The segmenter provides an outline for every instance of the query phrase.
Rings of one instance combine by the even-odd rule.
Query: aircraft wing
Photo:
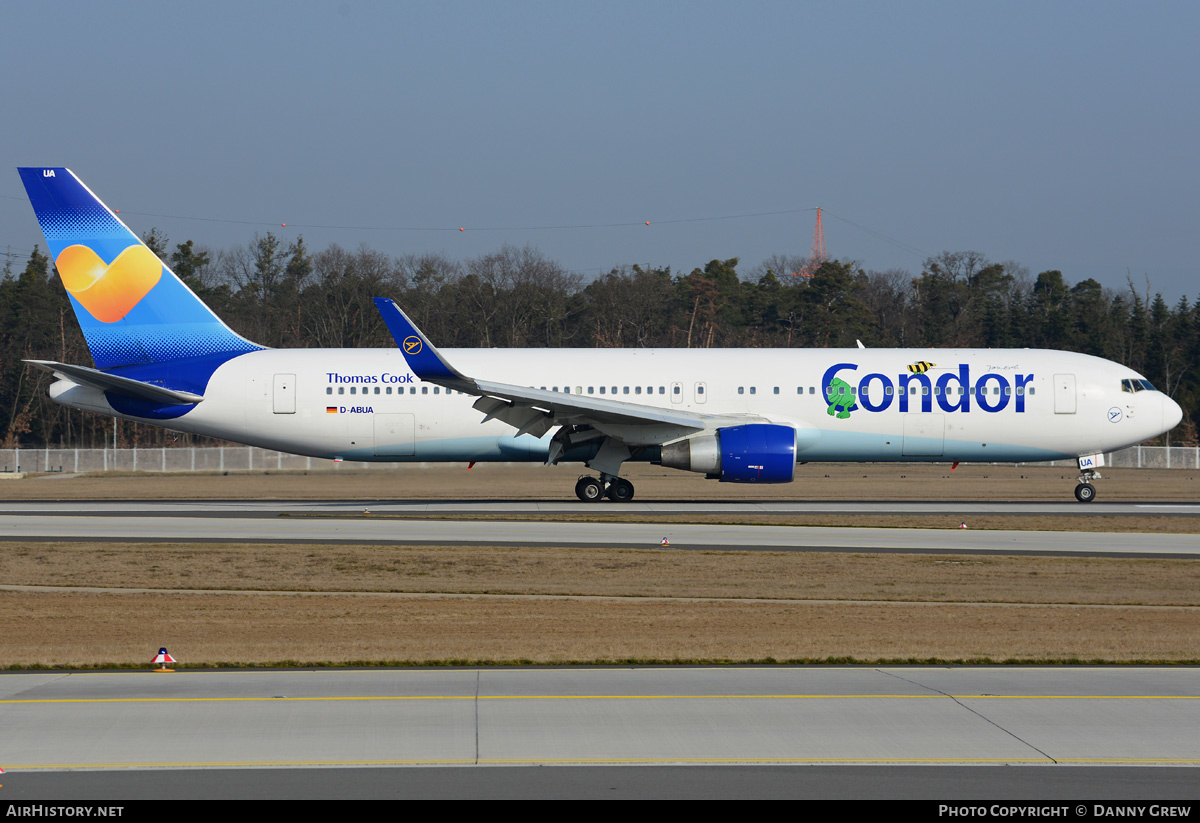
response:
[[[558,426],[587,426],[630,445],[660,444],[729,422],[743,423],[762,418],[748,416],[710,415],[576,394],[562,393],[468,377],[453,367],[391,299],[375,298],[375,302],[385,322],[415,375],[422,380],[479,397],[473,407],[485,414],[483,421],[498,419],[516,427],[518,435],[528,433],[539,437]]]

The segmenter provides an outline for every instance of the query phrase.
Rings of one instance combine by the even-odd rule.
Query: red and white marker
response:
[[[670,545],[668,537],[663,537],[659,544],[662,546],[668,546]]]
[[[962,529],[968,529],[968,527],[964,520],[962,523],[961,521],[959,528]]]
[[[172,664],[176,662],[174,658],[168,653],[166,647],[161,647],[158,653],[154,658],[152,662],[160,665],[160,669],[153,670],[157,672],[171,672],[174,670],[166,668],[166,664],[170,663]]]

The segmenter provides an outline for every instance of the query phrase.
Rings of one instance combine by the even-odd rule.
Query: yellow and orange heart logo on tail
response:
[[[75,244],[64,249],[55,261],[66,289],[93,316],[102,322],[111,323],[121,320],[143,299],[158,282],[162,274],[162,264],[148,248],[140,244],[127,247],[110,264],[106,264],[90,247]]]

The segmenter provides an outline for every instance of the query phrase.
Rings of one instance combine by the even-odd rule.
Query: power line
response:
[[[513,226],[416,226],[382,225],[302,224],[270,221],[178,215],[154,212],[126,211],[125,214],[166,219],[254,226],[276,226],[303,229],[358,231],[429,232],[435,233],[579,230],[696,223],[744,219],[805,213],[816,211],[816,207],[809,207],[722,215],[598,223],[554,224]],[[931,256],[929,252],[824,209],[825,213],[863,232],[923,259]],[[3,199],[22,200],[27,198],[0,194]]]
[[[291,228],[306,229],[425,232],[576,230],[581,229],[612,228],[704,222],[753,218],[811,212],[814,208],[797,208],[791,209],[723,215],[651,220],[598,223],[531,225],[527,226],[485,226],[481,227],[451,226],[375,226],[326,224],[290,224]],[[170,219],[258,226],[289,226],[284,222],[191,216],[127,210],[124,214]],[[4,199],[23,200],[27,198],[0,194]]]
[[[600,223],[560,224],[514,226],[449,227],[427,226],[372,226],[356,225],[283,223],[174,215],[126,210],[125,214],[173,219],[218,222],[243,225],[273,226],[277,225],[299,229],[423,232],[510,231],[577,230],[581,229],[614,228],[691,223],[740,219],[791,214],[813,211],[812,207],[793,209],[725,215],[653,220]]]
[[[882,233],[859,224],[831,212],[827,209],[823,209],[826,213],[858,229],[879,239],[883,240],[924,259],[932,256],[930,253],[908,244],[890,237]]]

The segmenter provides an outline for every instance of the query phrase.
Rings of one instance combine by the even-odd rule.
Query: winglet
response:
[[[449,364],[427,338],[390,298],[375,297],[374,301],[386,325],[414,374],[421,380],[442,384],[452,383],[474,385],[474,381],[461,374]]]

